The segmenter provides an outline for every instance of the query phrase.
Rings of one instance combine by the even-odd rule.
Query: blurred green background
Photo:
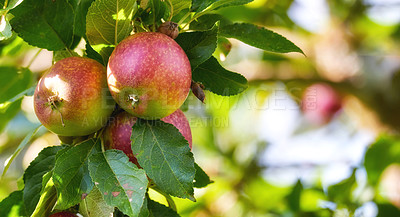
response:
[[[221,9],[219,13],[237,22],[249,22],[264,26],[283,35],[300,47],[306,55],[268,53],[234,40],[222,43],[215,55],[227,69],[243,74],[249,80],[250,86],[243,94],[232,97],[221,97],[207,92],[205,105],[190,95],[185,106],[187,116],[191,124],[193,136],[193,151],[196,161],[215,182],[204,189],[195,189],[196,203],[176,198],[178,212],[183,216],[352,216],[376,216],[393,217],[400,216],[400,121],[400,0],[256,0],[248,5]],[[0,95],[11,86],[24,88],[33,85],[44,71],[51,66],[53,56],[52,52],[31,47],[15,35],[10,39],[0,42]],[[25,136],[40,124],[33,113],[32,97],[25,97],[11,104],[0,104],[0,173]],[[19,187],[24,170],[43,147],[60,144],[58,137],[42,128],[37,135],[12,163],[7,173],[0,181],[0,200]],[[318,107],[307,109],[304,95],[308,87],[315,83],[331,88],[338,99],[336,103],[339,108],[317,113]],[[20,72],[11,80],[6,75],[16,67],[29,67],[33,74]],[[313,96],[316,104],[330,98],[317,89]],[[150,197],[165,204],[163,197],[151,191]]]

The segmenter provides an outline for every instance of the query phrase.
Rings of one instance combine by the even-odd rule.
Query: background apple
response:
[[[321,83],[317,83],[310,86],[305,90],[302,99],[302,110],[307,120],[308,120],[312,123],[317,124],[324,124],[330,121],[335,114],[340,110],[342,106],[342,102],[341,98],[337,92],[330,86],[326,84]]]
[[[179,45],[171,38],[164,34],[155,32],[146,32],[132,35],[120,42],[111,55],[108,63],[107,76],[109,88],[112,95],[118,104],[127,112],[143,119],[160,119],[169,115],[179,108],[183,103],[187,97],[190,89],[191,81],[191,70],[190,63],[185,53]]]

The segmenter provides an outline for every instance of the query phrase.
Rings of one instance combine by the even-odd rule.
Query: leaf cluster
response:
[[[78,56],[78,43],[85,43],[84,56],[95,60],[107,66],[108,58],[117,44],[129,35],[145,31],[155,31],[162,22],[171,20],[178,23],[181,32],[176,41],[188,56],[192,69],[192,79],[214,94],[225,96],[232,96],[243,92],[248,86],[246,78],[241,74],[227,70],[221,65],[215,52],[219,49],[227,56],[232,46],[228,38],[233,38],[260,49],[277,53],[297,52],[302,53],[301,49],[282,36],[268,29],[248,23],[233,23],[220,15],[213,13],[220,8],[246,4],[252,0],[166,0],[144,0],[138,1],[120,0],[24,0],[22,1],[0,1],[1,8],[1,25],[5,26],[0,35],[0,40],[7,39],[12,40],[11,35],[16,35],[32,46],[54,51],[54,62],[70,56]],[[1,202],[0,216],[9,216],[16,212],[21,216],[45,216],[60,210],[68,210],[81,213],[85,216],[108,216],[112,213],[133,216],[178,216],[171,196],[189,199],[195,201],[194,188],[205,187],[212,182],[206,173],[196,164],[188,143],[175,127],[159,120],[149,121],[138,119],[132,130],[132,150],[142,168],[135,166],[121,150],[104,150],[101,138],[101,131],[87,140],[67,145],[44,148],[26,170],[23,178],[24,188],[13,193]],[[14,67],[2,67],[0,77],[1,86],[0,107],[0,132],[5,125],[18,111],[23,96],[32,94],[33,76],[31,70]],[[153,188],[167,198],[169,208],[149,199],[148,188]],[[36,132],[36,130],[22,142],[13,157],[26,145]]]

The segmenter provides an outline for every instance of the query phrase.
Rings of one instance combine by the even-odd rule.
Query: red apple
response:
[[[69,212],[64,211],[62,212],[55,213],[49,216],[50,217],[76,217],[78,216],[74,214]]]
[[[115,100],[124,110],[133,115],[145,119],[160,119],[169,115],[178,109],[183,103],[187,97],[190,89],[191,81],[191,70],[190,63],[183,49],[171,38],[164,34],[155,32],[144,32],[135,34],[125,39],[118,44],[110,57],[107,70],[107,78],[110,91]]]
[[[328,123],[337,112],[341,109],[342,105],[341,97],[339,95],[331,86],[324,84],[313,84],[306,89],[303,95],[302,100],[302,110],[306,118],[311,122],[315,124],[324,124]]]
[[[121,150],[131,159],[129,160],[139,166],[137,160],[132,152],[131,145],[131,138],[132,126],[136,123],[137,118],[126,112],[121,112],[114,117],[107,126],[104,133],[104,138],[105,146],[110,149],[116,149]],[[192,146],[192,138],[191,131],[189,123],[187,119],[182,111],[178,109],[177,111],[166,117],[161,120],[167,123],[174,125],[185,138],[188,141],[190,149]]]
[[[36,115],[41,123],[49,130],[61,136],[84,136],[95,132],[105,125],[115,106],[115,103],[109,93],[106,80],[106,71],[104,66],[92,59],[79,57],[69,57],[59,61],[48,70],[39,81],[34,94],[34,108]]]

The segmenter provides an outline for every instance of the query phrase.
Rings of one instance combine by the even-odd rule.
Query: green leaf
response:
[[[56,202],[57,194],[56,189],[54,185],[54,183],[50,176],[51,172],[52,171],[50,171],[43,176],[42,185],[42,189],[40,195],[40,197],[35,209],[30,217],[36,217],[49,216]],[[47,180],[47,182],[44,181]]]
[[[168,3],[166,1],[158,0],[147,0],[149,1],[141,1],[141,11],[140,17],[143,23],[146,25],[152,26],[155,29],[160,23],[161,25],[161,19],[167,20],[170,14],[169,9]],[[144,2],[146,2],[146,5],[142,4]]]
[[[137,10],[137,5],[136,1],[126,0],[95,0],[89,8],[86,19],[86,34],[89,41],[91,45],[97,45],[101,44],[112,45],[116,45],[130,34],[133,29],[131,22],[133,15]]]
[[[3,199],[0,203],[0,216],[5,217],[25,216],[26,216],[25,212],[23,211],[25,210],[22,198],[23,198],[23,192],[22,190],[20,191],[15,191],[10,194],[7,198]]]
[[[37,84],[34,84],[29,88],[21,92],[12,98],[8,100],[7,101],[7,102],[0,104],[0,113],[5,113],[6,110],[15,102],[21,99],[25,96],[33,96],[34,92],[36,88]]]
[[[40,197],[40,193],[42,189],[42,179],[45,174],[53,169],[55,162],[55,157],[56,153],[64,148],[63,146],[55,146],[51,147],[48,147],[42,150],[39,154],[31,163],[27,169],[26,169],[23,177],[25,185],[23,199],[26,211],[29,217],[35,209],[36,205],[38,202]]]
[[[224,56],[225,57],[230,53],[232,46],[231,42],[227,39],[222,37],[218,37],[218,43],[216,55],[217,54],[219,53],[219,54]]]
[[[159,120],[149,121],[138,119],[132,130],[132,134],[131,138],[132,142],[132,150],[138,160],[139,164],[143,167],[147,174],[162,191],[173,196],[194,200],[193,180],[195,175],[194,160],[193,155],[190,151],[188,143],[178,130],[172,125]]]
[[[49,182],[52,177],[53,173],[53,170],[49,171],[43,175],[42,180],[42,189],[40,193],[41,196],[44,192],[45,193],[46,188],[45,190],[46,185],[49,183]],[[67,149],[64,149],[58,152],[57,154],[59,154],[59,153],[64,151],[69,148],[65,148]],[[52,181],[50,182],[53,182],[53,186],[54,184],[54,182]]]
[[[0,105],[0,132],[2,132],[7,125],[9,121],[13,119],[18,113],[20,111],[21,105],[21,101],[23,100],[18,100],[14,102],[6,105],[3,108],[1,104]]]
[[[142,169],[138,169],[134,164],[130,162],[128,157],[120,150],[107,150],[106,152],[94,154],[89,157],[89,168],[90,174],[97,187],[103,195],[104,199],[108,205],[117,207],[120,210],[125,214],[131,216],[137,216],[139,213],[143,204],[147,187],[148,181],[144,171]]]
[[[44,0],[40,1],[36,0],[25,0],[10,12],[15,16],[10,22],[13,28],[18,34],[22,38],[31,45],[47,49],[52,51],[61,50],[71,45],[73,40],[73,32],[74,12],[72,6],[65,0]]]
[[[173,6],[173,16],[177,15],[179,12],[185,9],[189,9],[191,5],[191,0],[171,0],[171,2]]]
[[[54,51],[53,54],[53,62],[56,62],[65,58],[70,57],[80,57],[80,55],[73,51],[63,50],[59,50],[61,51]]]
[[[58,197],[57,202],[57,209],[64,210],[81,202],[81,201],[93,188],[94,184],[89,174],[88,167],[88,158],[93,154],[101,151],[100,144],[100,140],[96,141],[91,139],[74,146],[61,154],[57,154],[53,175],[54,184],[57,190]]]
[[[191,10],[195,12],[199,12],[205,9],[210,6],[212,6],[210,8],[214,10],[214,9],[218,9],[224,7],[241,5],[246,4],[253,1],[254,0],[192,0],[192,5]]]
[[[194,81],[202,83],[205,87],[205,89],[222,96],[229,96],[238,94],[244,91],[248,86],[247,81],[245,77],[237,73],[229,71],[225,69],[219,64],[218,60],[212,57],[205,62],[199,66],[193,71],[192,78]]]
[[[289,207],[293,212],[298,213],[300,210],[300,203],[301,195],[303,190],[303,186],[300,180],[298,180],[296,184],[294,186],[291,193],[287,196],[288,204]]]
[[[98,45],[100,46],[95,46],[96,53],[97,51],[101,56],[103,60],[105,66],[106,65],[108,64],[109,57],[110,57],[112,53],[115,48],[115,46],[108,46]]]
[[[194,187],[198,188],[202,188],[214,182],[210,179],[210,178],[204,171],[197,163],[194,164],[196,171],[195,176],[194,181],[195,179],[194,186]]]
[[[397,138],[387,136],[383,136],[378,139],[375,143],[370,146],[365,155],[364,164],[367,174],[368,181],[371,185],[376,186],[379,181],[380,177],[382,173],[386,167],[393,163],[400,163],[400,140]]]
[[[20,152],[28,143],[36,134],[41,127],[43,125],[41,125],[26,135],[17,148],[14,152],[10,157],[7,163],[4,168],[1,178],[2,180],[8,170],[9,167],[13,161],[19,154]]]
[[[150,199],[147,199],[148,207],[149,210],[152,215],[152,216],[157,217],[179,217],[180,215],[170,208],[163,205]]]
[[[0,41],[8,39],[12,36],[12,28],[8,20],[5,15],[1,15],[3,16],[0,16]]]
[[[1,104],[11,99],[28,88],[29,88],[32,82],[32,73],[29,69],[23,68],[25,69],[18,69],[14,67],[0,67],[0,104]]]
[[[74,20],[74,35],[80,36],[81,37],[85,37],[86,29],[86,16],[89,8],[94,0],[69,0],[71,4],[74,8],[74,15],[75,13]]]
[[[268,51],[282,53],[294,52],[298,52],[304,54],[302,50],[293,43],[282,36],[274,32],[263,27],[257,26],[253,24],[245,23],[238,23],[234,24],[222,26],[221,25],[219,35],[229,38],[234,38],[252,46]]]
[[[114,207],[107,205],[100,190],[96,187],[93,188],[93,189],[87,196],[80,204],[79,208],[79,212],[85,217],[110,217],[114,211]]]
[[[148,199],[147,201],[148,196],[146,192],[146,197],[143,202],[143,205],[142,206],[139,214],[138,217],[149,217],[150,215],[150,213],[148,209]]]
[[[377,204],[378,208],[378,213],[376,217],[389,217],[400,216],[400,209],[395,206],[391,204]]]
[[[355,178],[356,169],[354,169],[350,177],[344,180],[337,184],[328,187],[327,195],[332,201],[339,202],[346,204],[350,204],[352,200],[352,191],[354,190],[356,182],[356,176]]]
[[[184,50],[190,61],[192,70],[193,70],[202,63],[211,57],[217,46],[218,25],[214,25],[211,29],[207,31],[187,32],[180,34],[175,40],[182,48]]]
[[[190,24],[190,29],[193,30],[208,30],[212,28],[215,24],[215,23],[219,21],[220,23],[220,27],[233,24],[232,23],[232,21],[219,14],[205,14],[197,19],[191,23]]]
[[[105,65],[103,59],[103,58],[98,52],[93,49],[93,46],[92,48],[88,42],[87,42],[85,46],[86,48],[86,57],[93,59],[104,65]]]
[[[26,49],[30,49],[32,47],[26,43],[23,39],[14,34],[14,36],[10,39],[3,43],[0,47],[0,55],[4,56],[13,57],[17,56],[27,51],[26,50]]]

